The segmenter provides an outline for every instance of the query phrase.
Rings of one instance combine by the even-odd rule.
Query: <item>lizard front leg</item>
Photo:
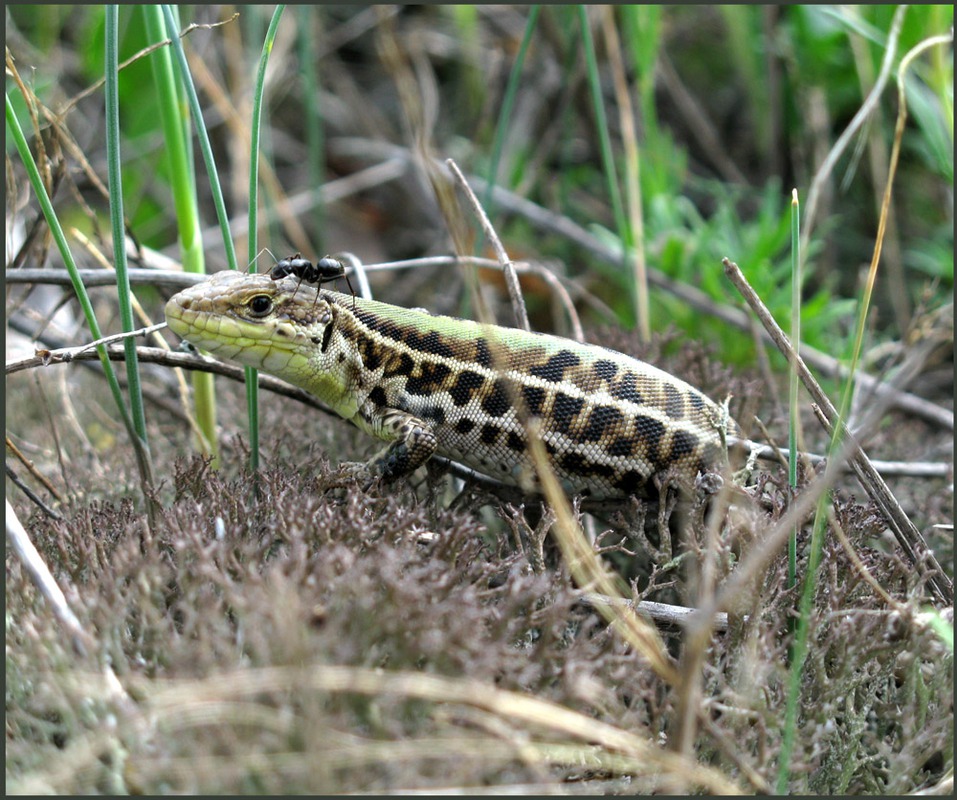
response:
[[[411,473],[429,459],[436,452],[437,442],[435,434],[423,421],[412,415],[396,409],[388,409],[379,417],[373,419],[373,431],[377,428],[376,435],[380,438],[391,439],[393,443],[369,462],[369,468],[388,482]]]
[[[341,465],[340,471],[345,475],[367,479],[364,483],[365,489],[377,478],[390,482],[410,474],[429,459],[436,452],[437,440],[434,432],[426,423],[413,415],[398,409],[376,407],[367,402],[352,421],[365,432],[390,442],[389,446],[366,463],[348,463]]]

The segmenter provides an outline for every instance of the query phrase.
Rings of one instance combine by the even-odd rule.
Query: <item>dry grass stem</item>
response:
[[[530,327],[528,316],[518,279],[514,266],[485,212],[461,171],[452,159],[447,159],[445,163],[451,172],[457,184],[466,196],[472,209],[479,221],[483,231],[493,246],[504,274],[506,284],[518,328],[529,331]]]
[[[478,682],[417,673],[402,673],[322,665],[303,670],[287,668],[251,669],[206,680],[139,686],[137,691],[149,693],[149,711],[160,719],[176,719],[183,708],[188,708],[200,697],[204,702],[231,701],[296,687],[331,693],[355,693],[377,696],[394,694],[439,703],[459,703],[482,709],[504,719],[510,719],[584,742],[593,743],[612,754],[617,752],[629,759],[628,768],[640,765],[643,770],[658,770],[715,794],[738,794],[741,790],[720,773],[664,751],[647,739],[559,706],[527,695],[505,691]],[[572,754],[579,759],[583,755],[577,748]]]

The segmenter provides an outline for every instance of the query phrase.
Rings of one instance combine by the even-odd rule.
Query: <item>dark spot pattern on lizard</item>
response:
[[[370,391],[369,396],[370,401],[380,408],[384,408],[388,406],[388,399],[384,389],[380,386],[376,386]]]
[[[497,425],[491,423],[487,423],[482,426],[479,438],[482,443],[486,445],[494,445],[497,441],[503,430]]]
[[[618,372],[618,367],[613,361],[606,359],[598,359],[592,366],[595,375],[602,381],[610,382]]]
[[[472,370],[463,370],[458,375],[453,386],[449,387],[448,392],[452,399],[454,404],[458,406],[464,406],[468,404],[472,397],[486,382],[484,377],[480,374]]]
[[[587,423],[583,426],[578,438],[582,441],[599,442],[607,435],[621,430],[624,423],[624,416],[618,408],[606,405],[599,405],[592,408],[589,414]]]
[[[483,411],[491,417],[497,418],[503,416],[510,410],[511,406],[505,386],[505,380],[500,379],[490,383],[483,395],[481,402],[481,407]]]
[[[578,366],[581,362],[581,357],[568,350],[561,350],[542,364],[529,366],[527,370],[529,374],[553,383],[563,382],[566,369]]]
[[[564,432],[571,426],[577,416],[585,405],[585,399],[580,397],[574,397],[564,392],[557,391],[553,399],[549,428]]]
[[[439,405],[431,405],[422,410],[419,414],[423,419],[431,420],[440,425],[445,423],[446,419],[446,410]]]
[[[637,376],[631,372],[626,372],[618,381],[612,384],[610,392],[613,398],[633,403],[639,405],[643,405],[645,401],[637,386]]]
[[[670,464],[676,463],[689,456],[695,453],[699,445],[699,438],[690,432],[682,430],[674,431],[668,455],[662,454],[662,462]]]
[[[436,394],[442,390],[449,375],[452,371],[450,367],[443,363],[433,363],[424,361],[418,363],[413,371],[406,380],[405,389],[409,394],[428,397]]]
[[[457,433],[463,436],[467,436],[476,427],[476,423],[472,420],[467,418],[462,418],[455,424],[454,428]]]
[[[653,453],[657,452],[660,445],[663,442],[666,430],[662,422],[651,417],[640,415],[635,416],[635,429],[637,437],[643,442],[647,443],[649,449],[648,452]],[[662,458],[656,456],[653,460],[661,462]]]
[[[664,384],[665,404],[665,410],[669,417],[676,420],[681,420],[685,418],[685,396],[674,386],[670,384]]]
[[[509,431],[506,440],[506,445],[512,450],[516,452],[523,452],[526,448],[526,443],[524,437],[520,434],[514,431]]]
[[[546,397],[546,391],[540,387],[523,386],[521,392],[529,414],[535,417],[541,417]]]

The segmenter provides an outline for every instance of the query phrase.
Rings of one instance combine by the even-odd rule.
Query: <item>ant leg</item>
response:
[[[258,260],[264,252],[268,254],[275,264],[277,261],[273,253],[269,249],[268,247],[263,247],[256,255],[254,259],[247,265],[246,270],[246,274],[250,274],[250,269]]]
[[[353,313],[355,310],[355,305],[356,295],[351,283],[347,274],[343,273],[343,277],[345,278],[346,282],[352,296],[352,307]]]

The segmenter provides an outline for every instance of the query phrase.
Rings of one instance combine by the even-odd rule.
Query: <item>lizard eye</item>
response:
[[[273,303],[271,299],[268,295],[255,295],[249,302],[249,308],[253,317],[263,317],[269,314],[273,307]]]

